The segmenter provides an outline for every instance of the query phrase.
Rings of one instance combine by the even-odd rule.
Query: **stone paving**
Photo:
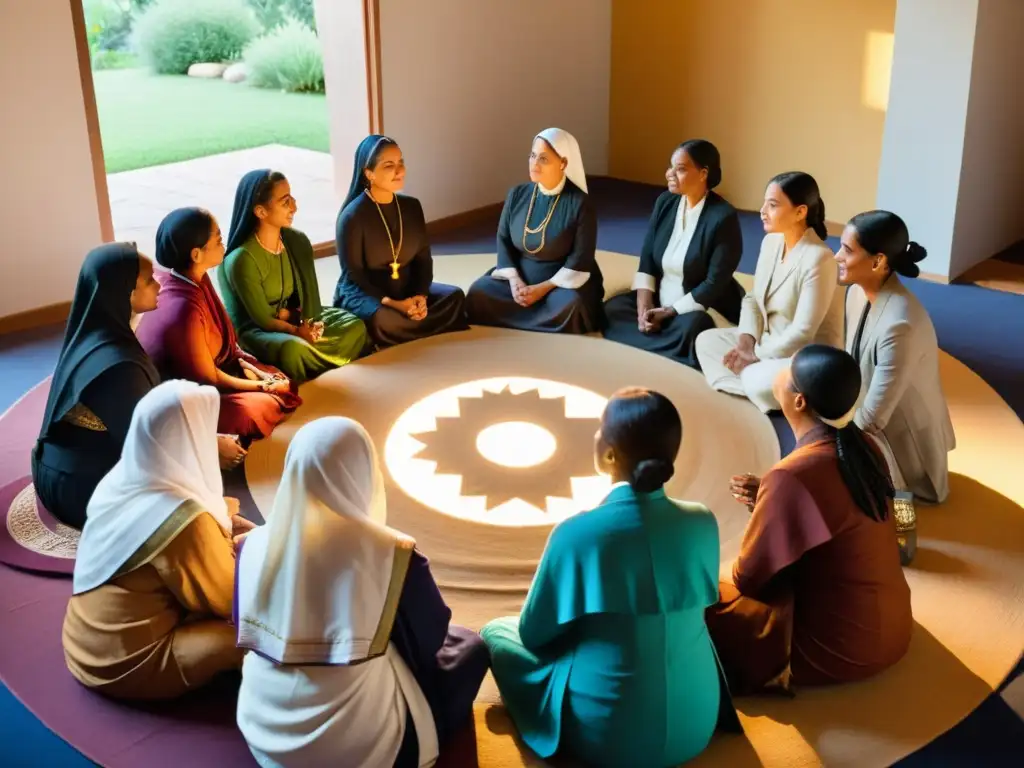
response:
[[[295,226],[305,232],[314,244],[333,240],[340,197],[335,191],[332,157],[327,153],[273,144],[174,163],[108,175],[108,187],[116,240],[136,242],[141,252],[150,256],[154,253],[155,233],[162,218],[174,208],[189,206],[200,206],[208,209],[216,216],[227,239],[236,185],[245,172],[258,168],[269,168],[283,172],[288,178],[298,205]]]

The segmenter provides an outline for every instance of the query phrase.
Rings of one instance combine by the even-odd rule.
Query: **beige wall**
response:
[[[511,185],[527,180],[527,159],[534,134],[553,125],[572,132],[580,143],[587,172],[592,175],[607,173],[611,14],[611,0],[522,0],[499,2],[491,0],[381,0],[382,85],[385,132],[401,144],[408,166],[407,192],[421,198],[428,221],[502,201]]]
[[[723,156],[723,181],[720,191],[740,208],[759,209],[767,179],[784,170],[804,170],[819,180],[829,220],[840,221],[874,205],[885,112],[868,104],[871,89],[886,92],[885,46],[892,32],[897,0],[613,0],[610,175],[660,184],[672,149],[684,139],[702,137],[716,143]],[[873,46],[883,54],[878,62],[868,55]]]
[[[5,232],[0,265],[0,315],[8,315],[70,300],[84,254],[101,241],[100,219],[69,0],[34,0],[30,2],[2,1],[0,36],[0,165],[4,172],[6,199],[0,207],[0,231]]]
[[[972,266],[1024,238],[1024,85],[1020,82],[1024,72],[1024,0],[979,0],[964,138],[963,158],[949,271],[950,277],[959,276]]]

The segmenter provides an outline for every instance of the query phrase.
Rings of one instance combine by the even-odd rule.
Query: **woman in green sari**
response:
[[[545,760],[558,752],[595,766],[673,767],[694,757],[706,748],[717,725],[732,731],[741,730],[705,622],[705,609],[718,601],[719,541],[717,520],[704,505],[670,500],[662,487],[671,478],[683,434],[679,413],[665,396],[639,387],[616,392],[605,409],[595,447],[597,469],[616,483],[601,505],[562,522],[552,532],[520,616],[493,620],[480,632],[492,655],[492,669],[504,702],[526,743]]]
[[[329,370],[346,364],[359,357],[367,345],[368,335],[364,323],[350,312],[322,305],[314,266],[312,245],[306,235],[291,227],[297,207],[287,180],[281,173],[264,169],[248,172],[240,181],[236,193],[227,247],[228,255],[218,273],[218,280],[226,309],[238,333],[241,346],[255,357],[282,370],[289,379],[300,382],[310,380]]]

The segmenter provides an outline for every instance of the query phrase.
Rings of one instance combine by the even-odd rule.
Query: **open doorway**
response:
[[[90,127],[99,134],[114,240],[135,241],[143,252],[152,254],[157,224],[172,208],[196,205],[210,209],[227,230],[236,184],[243,174],[255,168],[272,168],[288,175],[300,207],[294,224],[316,243],[332,242],[339,198],[335,176],[338,165],[331,154],[336,110],[327,102],[329,89],[333,101],[369,105],[369,77],[338,76],[337,56],[324,55],[326,39],[339,37],[338,24],[357,27],[339,31],[344,38],[360,40],[360,69],[365,69],[372,36],[366,34],[367,15],[375,5],[365,0],[335,0],[327,4],[310,0],[70,0],[81,4],[90,66],[97,124]],[[368,106],[364,106],[358,130],[369,128]],[[346,15],[334,7],[348,5]]]

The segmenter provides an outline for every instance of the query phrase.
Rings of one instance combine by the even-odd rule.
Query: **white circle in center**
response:
[[[551,458],[557,447],[556,438],[546,429],[533,423],[518,421],[510,421],[492,425],[479,432],[476,441],[477,450],[487,460],[498,465],[513,468],[524,468],[539,465]]]

